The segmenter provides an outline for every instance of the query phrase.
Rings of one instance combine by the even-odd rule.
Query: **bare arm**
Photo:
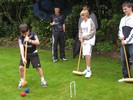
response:
[[[20,49],[20,54],[24,65],[25,62],[26,64],[26,59],[24,57],[24,47],[22,43],[21,39],[18,40]]]
[[[63,31],[66,32],[66,27],[64,23],[63,26]]]
[[[20,53],[23,60],[24,58],[24,46],[22,45],[18,46],[20,47]]]

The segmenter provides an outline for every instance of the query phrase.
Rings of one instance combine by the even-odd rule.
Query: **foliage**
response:
[[[50,24],[42,20],[38,20],[40,21],[36,20],[31,23],[32,31],[38,34],[38,36],[42,46],[43,46],[48,43],[45,42],[46,40],[51,41],[51,29]],[[37,27],[36,28],[36,26],[37,26]]]
[[[0,35],[0,37],[12,37],[12,39],[16,37],[19,33],[19,32],[18,28],[20,23],[21,23],[21,18],[26,14],[26,10],[27,10],[31,4],[31,2],[27,1],[26,3],[25,0],[22,1],[22,0],[17,1],[13,0],[3,0],[5,1],[1,1],[0,4],[0,9],[1,7],[0,12],[0,16],[1,14],[0,19],[0,29],[2,29],[2,35]],[[24,6],[27,4],[28,2],[28,6]],[[24,11],[25,9],[25,12],[22,11]]]
[[[76,36],[78,33],[78,22],[80,15],[79,15],[82,8],[82,6],[80,5],[75,5],[74,7],[73,5],[72,11],[66,18],[66,24],[67,32],[67,36],[68,38],[72,38],[76,37]]]
[[[4,28],[2,24],[2,22],[0,22],[0,37],[4,37],[4,33],[3,35],[4,31]]]
[[[101,28],[98,30],[96,36],[97,34],[97,41],[101,41],[105,40],[105,41],[109,40],[107,41],[113,41],[111,42],[116,43],[118,36],[118,30],[120,19],[122,16],[123,15],[118,14],[114,14],[111,19],[102,19],[101,24]]]
[[[109,49],[109,46],[106,46],[109,45],[110,45],[110,47],[112,47],[112,43],[113,45],[117,45],[118,37],[118,30],[120,19],[122,16],[121,14],[114,14],[111,19],[102,19],[101,24],[101,28],[97,31],[96,38],[97,36],[96,40],[97,38],[96,42],[97,40],[96,47],[97,49],[101,51],[111,50],[111,48]],[[106,44],[105,48],[104,46],[101,45],[103,44],[101,43],[105,43],[103,45],[105,45]],[[101,46],[104,48],[102,50]]]
[[[0,5],[0,7],[4,8],[2,10],[6,12],[6,16],[3,12],[2,16],[4,17],[0,17],[1,18],[0,23],[0,31],[2,34],[1,33],[0,37],[4,37],[7,38],[5,37],[11,38],[10,41],[14,39],[15,38],[20,35],[18,30],[19,26],[21,23],[25,23],[28,24],[31,30],[31,31],[35,32],[38,36],[40,41],[41,47],[46,45],[44,42],[44,41],[48,39],[50,42],[51,40],[51,28],[48,22],[43,21],[43,20],[38,18],[34,16],[33,9],[31,5],[31,2],[24,2],[26,1],[19,3],[20,2],[15,2],[11,1],[9,5],[9,1],[7,4],[7,9],[5,4],[6,0],[4,3]],[[9,12],[8,10],[10,9],[14,9],[15,10],[14,8],[18,8],[19,9],[15,11],[16,15],[15,17],[13,14],[14,12],[13,11]],[[28,3],[28,6],[27,7],[23,6],[27,3]],[[47,43],[47,46],[48,46],[52,45],[49,43],[51,42]],[[6,20],[4,19],[7,18]]]
[[[96,50],[101,52],[110,51],[113,49],[113,44],[112,43],[108,41],[103,41],[105,42],[100,42],[96,44],[95,48]]]
[[[72,49],[72,47],[74,43],[74,39],[70,38],[66,40],[66,48]]]
[[[118,47],[119,47],[117,35],[118,33],[118,28],[120,20],[120,19],[123,15],[122,14],[121,6],[120,5],[126,0],[108,0],[104,1],[94,0],[82,0],[76,1],[78,0],[73,0],[72,2],[71,0],[72,8],[71,12],[66,18],[66,26],[67,30],[66,39],[66,46],[70,48],[75,38],[78,33],[78,21],[80,12],[82,9],[82,5],[86,3],[90,4],[91,10],[92,11],[95,13],[98,19],[99,28],[97,31],[96,38],[97,36],[96,43],[97,49],[100,50],[101,48],[98,49],[97,47],[101,47],[99,45],[103,43],[107,42],[107,44],[111,44],[110,46],[114,45],[118,45]],[[18,28],[21,23],[27,23],[30,27],[30,29],[36,33],[37,33],[41,43],[41,47],[45,46],[50,47],[51,45],[51,28],[48,22],[45,21],[34,16],[33,11],[33,7],[32,9],[33,2],[38,1],[38,0],[13,0],[2,0],[4,1],[0,1],[0,37],[9,38],[10,38],[10,41],[19,36],[19,32]],[[45,41],[48,41],[46,44]],[[106,51],[105,47],[104,50]],[[107,50],[108,52],[108,47]],[[130,1],[132,0],[128,0]]]

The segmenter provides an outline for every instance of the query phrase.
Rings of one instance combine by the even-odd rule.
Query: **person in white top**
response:
[[[88,10],[82,10],[80,14],[80,16],[81,16],[83,20],[80,27],[79,32],[79,40],[81,41],[83,50],[83,56],[85,56],[86,62],[86,69],[81,73],[86,75],[84,76],[87,78],[88,78],[92,75],[90,66],[91,60],[92,47],[95,43],[95,39],[96,29],[94,24],[91,18],[89,18],[89,14]]]
[[[96,29],[98,29],[98,24],[96,15],[92,12],[94,11],[91,11],[91,9],[89,5],[85,4],[83,6],[83,10],[88,10],[89,14],[90,19],[91,18],[95,25]],[[78,23],[78,28],[80,28],[81,24],[81,23],[83,20],[81,16],[80,17]]]
[[[125,14],[125,16],[121,19],[119,27],[119,33],[118,35],[122,45],[120,51],[121,58],[122,68],[123,78],[118,80],[118,82],[123,82],[124,80],[124,78],[129,78],[128,72],[126,64],[124,52],[123,46],[125,46],[127,55],[128,63],[130,58],[133,63],[133,3],[129,2],[124,2],[122,5],[123,11]]]

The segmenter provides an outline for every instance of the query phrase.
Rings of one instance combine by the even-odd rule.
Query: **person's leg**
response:
[[[91,56],[90,55],[86,55],[85,57],[86,61],[86,68],[90,70],[91,62]]]
[[[90,62],[91,64],[91,56],[90,55],[86,55],[85,57],[86,61],[86,73],[85,77],[87,78],[91,77],[92,74],[91,69]]]
[[[58,33],[53,33],[52,36],[52,59],[54,60],[58,59]]]
[[[40,77],[44,77],[43,74],[42,68],[40,67],[36,67],[37,72],[38,72]]]
[[[20,65],[19,68],[19,70],[20,80],[23,80],[24,76],[24,66]]]
[[[22,83],[24,80],[24,66],[20,65],[19,68],[20,82],[19,80],[18,88],[22,88]]]
[[[19,70],[20,80],[18,86],[18,88],[22,88],[22,85],[21,84],[24,80],[24,65],[22,61],[22,59],[20,59],[20,63]],[[27,69],[29,67],[29,63],[30,63],[28,59],[27,60]]]
[[[60,59],[66,58],[65,57],[65,33],[64,32],[60,32],[59,39],[60,51]]]
[[[92,46],[89,44],[85,44],[87,45],[83,45],[83,55],[85,56],[86,62],[86,68],[82,73],[87,75],[84,76],[88,78],[92,75],[91,70],[91,60]]]
[[[36,69],[41,79],[41,81],[44,81],[44,75],[41,67],[36,67]]]
[[[128,78],[129,76],[128,75],[128,71],[127,70],[125,57],[124,50],[122,46],[120,49],[121,60],[122,68],[123,78]],[[126,48],[126,52],[128,57],[127,47],[125,46]]]
[[[41,67],[40,60],[38,54],[39,53],[34,53],[30,58],[31,63],[34,69],[35,67],[40,77],[42,86],[45,87],[47,86],[47,82],[45,81],[43,72]]]
[[[128,46],[129,55],[130,59],[129,57],[129,61],[130,65],[129,63],[129,68],[133,67],[131,66],[133,61],[133,44],[132,44]],[[131,77],[131,72],[130,75]]]
[[[47,87],[47,82],[45,81],[43,72],[41,67],[36,67],[36,69],[39,74],[41,80],[41,84],[43,87]]]

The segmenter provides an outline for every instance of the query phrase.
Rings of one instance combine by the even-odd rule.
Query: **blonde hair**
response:
[[[85,16],[89,17],[89,13],[88,10],[83,10],[80,12],[80,16]]]

